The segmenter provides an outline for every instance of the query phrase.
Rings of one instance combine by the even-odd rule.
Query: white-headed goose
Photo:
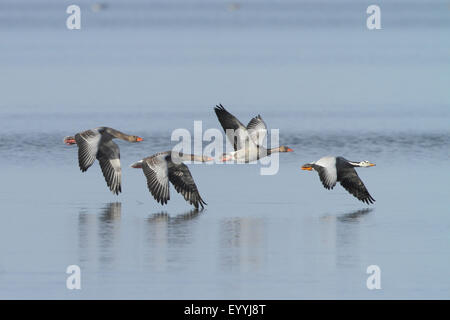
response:
[[[234,151],[223,155],[222,161],[234,160],[248,162],[257,160],[277,152],[292,152],[293,150],[286,146],[282,146],[270,149],[268,149],[263,146],[264,140],[267,135],[267,127],[260,115],[257,116],[251,119],[247,126],[245,126],[234,116],[230,113],[220,104],[214,108],[216,115],[226,134],[228,139],[233,146]]]
[[[199,205],[203,208],[205,203],[201,197],[193,178],[187,166],[181,161],[197,161],[204,162],[213,160],[212,158],[169,151],[164,152],[160,152],[145,158],[131,165],[134,168],[142,168],[147,180],[147,185],[150,192],[153,196],[155,200],[163,205],[167,203],[170,199],[169,188],[169,180],[173,185],[177,192],[183,195],[184,199],[198,209]]]
[[[98,160],[103,174],[107,184],[111,191],[117,195],[121,192],[121,176],[120,153],[118,145],[113,142],[112,139],[116,138],[131,142],[136,142],[143,141],[143,139],[137,136],[125,134],[117,130],[106,127],[99,127],[97,128],[78,133],[74,136],[69,136],[64,138],[64,142],[68,145],[78,144],[78,158],[80,170],[85,173],[94,162],[96,158]]]
[[[301,170],[307,170],[309,171],[314,170],[318,172],[321,182],[326,189],[333,189],[337,181],[350,193],[358,199],[368,204],[375,202],[375,199],[370,194],[356,172],[355,167],[368,167],[375,166],[375,164],[365,161],[357,162],[349,161],[342,157],[327,156],[322,158],[317,161],[303,165]]]

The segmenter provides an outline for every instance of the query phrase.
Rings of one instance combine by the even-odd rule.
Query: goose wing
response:
[[[316,172],[317,171],[320,179],[323,185],[327,189],[333,189],[336,184],[337,180],[336,157],[324,157],[316,161],[312,166]]]
[[[118,195],[121,191],[121,174],[120,155],[120,151],[118,146],[111,140],[110,140],[101,144],[97,153],[97,158],[99,162],[101,169],[107,185],[114,194]]]
[[[161,154],[157,154],[150,157],[144,159],[142,164],[142,168],[147,180],[147,185],[150,192],[153,196],[157,202],[161,203],[162,205],[167,204],[167,202],[170,198],[169,190],[169,186],[168,169],[167,154],[163,153]]]
[[[93,163],[95,161],[98,150],[102,135],[95,129],[91,129],[77,134],[75,136],[75,140],[77,144],[78,148],[78,156],[80,171],[85,172]]]
[[[177,192],[183,195],[184,199],[194,206],[198,210],[199,205],[203,208],[205,203],[201,197],[198,191],[197,187],[191,174],[187,166],[183,163],[176,164],[172,162],[171,166],[169,170],[169,180],[174,186]]]
[[[226,134],[228,139],[233,146],[234,150],[237,151],[245,146],[246,140],[248,141],[248,132],[246,127],[234,116],[230,113],[220,104],[214,108],[217,117]]]
[[[249,135],[253,142],[259,146],[263,145],[265,139],[267,135],[267,126],[265,122],[263,120],[260,115],[257,116],[251,119],[247,126],[247,128]]]
[[[361,179],[359,177],[355,169],[353,168],[347,168],[340,170],[340,175],[339,179],[340,183],[345,189],[359,200],[367,204],[371,204],[375,202],[375,200],[369,193]]]

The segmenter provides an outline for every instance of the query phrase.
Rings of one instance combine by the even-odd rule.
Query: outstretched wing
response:
[[[198,191],[197,187],[189,170],[187,166],[183,162],[178,164],[174,164],[170,167],[169,172],[169,180],[174,186],[177,192],[183,195],[184,199],[194,206],[198,210],[199,205],[203,208],[205,203],[201,197]]]
[[[228,139],[233,146],[234,150],[236,151],[244,147],[247,139],[247,142],[249,138],[247,128],[234,116],[230,113],[221,105],[215,107],[214,110],[218,119],[226,134]]]
[[[97,153],[97,158],[99,162],[101,169],[107,185],[114,194],[118,195],[121,191],[121,174],[120,155],[120,151],[118,146],[111,140],[101,144]]]
[[[101,134],[95,129],[93,129],[78,133],[75,136],[75,140],[77,144],[78,148],[78,156],[80,171],[84,172],[92,165],[96,158],[101,138]]]
[[[262,146],[267,135],[267,128],[266,124],[263,120],[260,115],[257,116],[251,119],[247,126],[247,129],[250,137],[255,144],[259,146]]]
[[[167,202],[170,198],[169,189],[168,164],[166,158],[164,158],[168,155],[155,155],[144,159],[142,164],[142,168],[147,180],[147,185],[150,192],[153,196],[157,202],[161,203],[162,205],[167,204]]]
[[[346,168],[341,170],[340,171],[340,175],[339,180],[342,186],[350,193],[358,199],[363,202],[367,204],[371,204],[375,202],[375,200],[369,193],[361,179],[359,177],[355,169],[353,168]]]
[[[312,166],[314,170],[318,172],[320,179],[323,185],[326,189],[333,189],[336,184],[337,180],[336,157],[327,156],[322,158],[315,162]]]
[[[326,189],[333,189],[336,184],[337,179],[336,170],[337,169],[322,167],[317,165],[313,165],[314,169],[318,172],[319,176],[320,179],[323,185]]]

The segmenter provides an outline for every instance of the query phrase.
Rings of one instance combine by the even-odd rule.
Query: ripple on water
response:
[[[376,159],[400,159],[438,161],[449,159],[450,141],[450,132],[436,133],[398,133],[394,134],[364,133],[323,133],[293,132],[288,135],[281,135],[279,144],[288,145],[296,151],[290,158],[303,157],[313,158],[329,155],[341,155],[351,160],[365,159],[370,157]],[[37,163],[41,162],[50,165],[73,162],[73,152],[68,152],[71,147],[63,144],[62,139],[68,133],[60,131],[47,132],[16,134],[4,134],[0,136],[0,144],[1,162],[9,164],[32,163]],[[157,152],[168,150],[177,143],[170,141],[170,134],[150,132],[139,132],[143,136],[149,138],[138,144],[131,144],[119,141],[122,156],[139,159]],[[205,147],[209,142],[204,142]]]

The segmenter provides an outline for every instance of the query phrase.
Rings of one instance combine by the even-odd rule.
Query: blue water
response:
[[[368,31],[365,22],[368,2],[354,1],[237,1],[107,1],[105,10],[94,12],[91,1],[78,1],[82,11],[82,30],[70,31],[65,28],[66,8],[71,2],[22,0],[0,2],[0,160],[2,179],[0,186],[0,298],[81,299],[105,298],[138,299],[446,299],[450,298],[450,229],[449,194],[450,126],[450,9],[445,1],[378,1],[382,11],[382,30]],[[280,143],[295,149],[295,153],[281,154],[279,173],[269,176],[260,175],[260,165],[188,165],[207,206],[202,212],[195,212],[171,186],[171,201],[162,207],[150,197],[142,171],[128,167],[131,163],[159,151],[168,150],[177,143],[170,140],[171,132],[179,127],[194,131],[194,121],[202,121],[203,130],[220,127],[212,109],[220,102],[245,123],[259,113],[271,129],[280,129]],[[145,138],[139,145],[119,141],[123,174],[123,193],[116,197],[108,191],[97,163],[84,174],[78,170],[77,149],[63,145],[62,138],[103,124]],[[369,160],[377,166],[358,169],[358,173],[377,203],[368,206],[358,201],[338,185],[333,191],[324,190],[316,173],[299,170],[301,165],[329,154],[343,156],[350,160]],[[81,267],[81,290],[66,289],[66,267],[75,264]],[[381,270],[381,290],[367,290],[367,266],[378,265]]]

